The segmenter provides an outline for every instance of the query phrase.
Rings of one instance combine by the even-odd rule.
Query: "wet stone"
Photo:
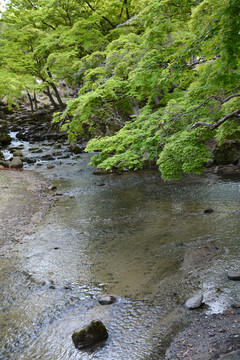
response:
[[[203,303],[203,295],[201,294],[197,294],[199,295],[196,295],[188,300],[187,301],[185,304],[186,308],[188,309],[192,309],[199,308]]]
[[[93,320],[90,324],[85,326],[79,330],[76,330],[72,335],[72,340],[76,349],[82,349],[91,347],[99,343],[108,338],[108,333],[104,324],[99,320]]]
[[[58,187],[54,185],[50,185],[48,188],[48,190],[56,190],[57,188]]]
[[[230,280],[234,280],[239,281],[240,279],[240,271],[235,271],[233,270],[228,272],[228,277]]]
[[[116,303],[116,297],[112,295],[105,295],[103,296],[99,299],[99,303],[102,305],[109,305],[114,303],[115,301]]]

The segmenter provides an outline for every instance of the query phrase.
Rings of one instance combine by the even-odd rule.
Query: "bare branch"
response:
[[[222,101],[222,104],[226,102],[235,97],[239,97],[240,95],[240,93],[236,94],[235,94],[228,97]]]
[[[30,4],[32,8],[37,9],[37,6],[34,4],[33,4],[31,0],[28,0],[28,1]]]
[[[212,95],[210,96],[201,103],[201,104],[194,108],[186,112],[179,113],[173,116],[167,123],[167,124],[173,121],[175,122],[178,118],[182,116],[190,113],[196,110],[197,110],[203,106],[209,101],[212,99],[214,99],[218,101],[222,104],[225,103],[231,99],[235,97],[239,97],[240,95],[240,93],[239,93],[226,97],[228,98],[223,99],[221,98],[217,95]],[[211,124],[210,124],[206,126],[213,125]],[[205,125],[209,123],[204,123]],[[202,122],[198,122],[199,124]],[[193,127],[195,125],[194,123]]]
[[[105,16],[101,15],[101,17],[109,23],[112,28],[115,28],[115,24],[114,26],[111,21],[107,18]],[[95,8],[93,8],[93,6],[86,0],[83,1],[89,6],[89,7],[92,11],[97,12]]]
[[[49,24],[43,20],[42,19],[42,23],[47,26],[53,29],[54,30],[56,30],[56,28],[50,24]]]
[[[179,113],[173,116],[168,122],[168,123],[173,120],[177,120],[179,117],[190,113],[200,108],[205,105],[208,101],[214,98],[216,100],[220,102],[221,102],[220,98],[215,95],[213,95],[209,97],[205,100],[198,106],[186,112],[180,113]]]
[[[191,128],[192,129],[193,129],[200,126],[206,126],[210,128],[210,130],[213,130],[217,128],[221,125],[227,120],[231,118],[236,118],[240,117],[240,110],[237,110],[225,116],[224,117],[213,124],[208,123],[204,122],[198,122],[194,124]]]

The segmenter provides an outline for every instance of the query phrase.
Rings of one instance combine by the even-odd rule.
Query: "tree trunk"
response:
[[[48,85],[46,91],[44,91],[44,95],[45,93],[48,97],[50,101],[54,108],[54,110],[57,110],[59,107],[57,103],[55,101],[50,91],[50,89]]]
[[[51,81],[47,81],[48,83],[52,88],[55,94],[56,99],[57,97],[58,103],[60,108],[64,109],[66,106],[63,102],[60,95],[58,90],[55,84]],[[47,69],[47,73],[50,79],[52,79],[52,75],[49,69]]]
[[[38,111],[38,107],[36,94],[34,90],[34,97],[33,98],[35,107],[35,111]]]
[[[57,99],[58,103],[58,107],[61,107],[59,108],[64,109],[66,106],[65,102],[64,104],[63,102],[60,95],[58,90],[56,86],[53,82],[48,82],[48,83],[52,88],[55,94],[55,96]]]
[[[27,94],[30,102],[31,112],[34,112],[33,102],[30,94],[27,88],[26,92],[27,90]]]

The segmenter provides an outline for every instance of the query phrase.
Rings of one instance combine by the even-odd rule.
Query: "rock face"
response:
[[[101,321],[97,320],[98,321],[93,321],[88,325],[84,326],[81,330],[76,330],[72,335],[72,339],[76,349],[82,349],[91,347],[108,338],[108,333],[105,326],[104,325]]]
[[[187,301],[185,305],[187,309],[194,309],[200,307],[203,303],[203,296],[204,295],[201,294],[197,295],[193,297],[188,300]]]

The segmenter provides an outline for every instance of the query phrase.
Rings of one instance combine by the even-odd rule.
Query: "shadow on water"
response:
[[[230,303],[229,294],[239,301],[239,295],[236,289],[226,281],[226,270],[239,260],[239,213],[240,187],[238,179],[220,178],[215,175],[199,177],[188,177],[178,182],[164,183],[157,172],[143,171],[119,175],[108,175],[94,176],[87,164],[90,156],[84,155],[78,159],[67,159],[50,171],[43,165],[38,171],[51,178],[58,189],[57,201],[38,228],[35,234],[25,238],[8,256],[1,259],[2,286],[1,297],[2,310],[1,322],[2,349],[0,359],[5,360],[26,360],[30,359],[53,360],[87,360],[91,359],[112,360],[140,360],[153,359],[151,355],[156,343],[176,330],[178,325],[172,325],[181,317],[190,317],[182,307],[187,298],[201,289],[204,293],[211,312],[222,312]],[[94,319],[102,319],[109,332],[109,338],[104,346],[91,353],[76,351],[71,340],[71,335],[74,330],[88,323]],[[217,246],[219,250],[217,259],[201,269],[193,268],[183,271],[182,264],[184,255],[190,247]],[[109,306],[100,306],[98,300],[100,295],[114,293],[119,301]],[[164,345],[154,360],[164,358]],[[215,212],[207,216],[203,210],[211,206]],[[224,291],[216,295],[216,287],[222,287]]]

